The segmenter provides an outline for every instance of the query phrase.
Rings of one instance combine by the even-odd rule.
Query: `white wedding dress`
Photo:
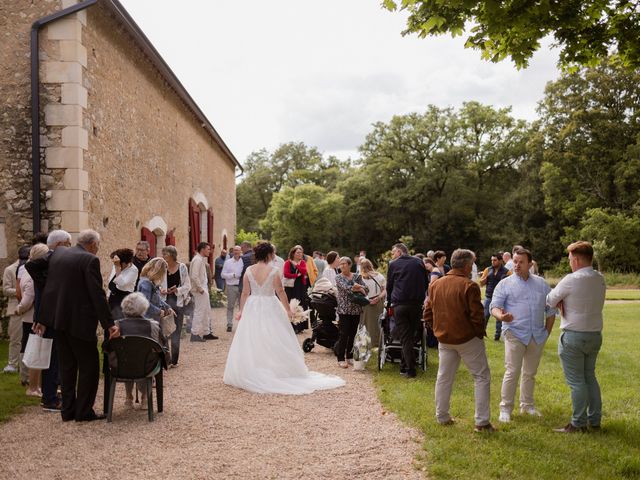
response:
[[[228,354],[223,380],[226,384],[257,393],[296,394],[306,394],[317,390],[337,388],[344,385],[345,381],[339,377],[309,371],[305,364],[304,355],[289,321],[287,313],[275,293],[274,280],[276,269],[270,271],[262,285],[257,284],[251,266],[246,272],[251,288],[251,293],[246,302]]]

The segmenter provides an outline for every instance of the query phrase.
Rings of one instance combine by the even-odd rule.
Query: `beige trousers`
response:
[[[500,410],[511,413],[514,407],[514,400],[519,377],[522,375],[520,386],[520,408],[534,408],[534,394],[535,378],[544,348],[545,343],[537,344],[532,338],[527,346],[518,340],[507,330],[504,335],[505,341],[505,372],[502,384]]]
[[[9,343],[8,360],[8,364],[18,368],[20,363],[20,354],[22,339],[22,334],[23,330],[21,317],[16,315],[11,315],[10,318],[8,328]]]
[[[435,390],[436,412],[436,418],[439,423],[445,423],[451,419],[450,412],[450,398],[455,377],[461,360],[463,361],[474,379],[475,415],[475,425],[480,426],[488,424],[490,420],[490,371],[487,358],[484,341],[479,338],[475,337],[471,340],[461,345],[439,344],[439,365]]]

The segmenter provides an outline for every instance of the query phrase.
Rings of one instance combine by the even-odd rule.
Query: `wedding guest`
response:
[[[287,261],[284,262],[283,272],[287,286],[285,286],[285,291],[289,302],[294,298],[298,299],[303,309],[309,309],[309,299],[307,294],[307,290],[310,284],[307,267],[307,263],[304,260],[303,250],[301,246],[297,245],[290,250]]]
[[[200,242],[197,246],[197,252],[193,257],[191,262],[189,271],[192,288],[191,291],[194,301],[194,309],[192,317],[191,334],[190,341],[195,342],[200,342],[218,339],[218,336],[213,334],[210,324],[211,310],[209,294],[209,286],[206,267],[211,250],[210,244],[206,242]]]
[[[370,260],[363,258],[360,263],[360,269],[363,281],[369,291],[368,296],[370,304],[362,307],[363,311],[360,322],[365,325],[371,339],[372,345],[377,346],[379,342],[379,325],[378,320],[384,308],[384,303],[386,296],[386,280],[383,275],[375,271],[373,265]]]
[[[551,307],[559,306],[561,311],[561,333],[558,345],[558,352],[566,381],[571,391],[572,413],[570,422],[563,427],[553,430],[558,433],[571,433],[584,431],[587,427],[596,432],[601,428],[602,402],[600,387],[595,372],[597,359],[602,343],[603,316],[602,312],[605,299],[606,287],[604,276],[592,268],[594,251],[592,245],[584,240],[573,243],[567,247],[569,262],[572,273],[564,277],[552,291],[547,295],[546,302]]]
[[[362,312],[362,307],[353,301],[350,293],[357,292],[367,295],[369,290],[360,276],[357,277],[351,272],[352,262],[349,257],[344,256],[340,260],[339,264],[341,273],[336,276],[337,296],[337,311],[339,318],[339,337],[336,347],[336,353],[338,360],[338,365],[342,368],[348,368],[349,365],[353,365],[353,344]]]
[[[162,347],[165,353],[164,362],[168,363],[168,356],[167,340],[162,334],[160,324],[156,321],[145,317],[144,314],[148,311],[150,304],[146,297],[140,292],[135,292],[125,297],[122,302],[121,307],[124,318],[114,321],[119,328],[121,336],[131,335],[147,337],[159,343]],[[147,409],[147,402],[146,381],[142,380],[137,383],[137,389],[141,394],[140,409]],[[126,395],[125,406],[133,407],[133,382],[125,382]]]
[[[139,276],[137,267],[133,263],[134,252],[130,249],[124,248],[116,250],[110,254],[110,258],[113,264],[108,282],[108,302],[113,318],[117,319],[122,317],[121,304],[122,300],[129,294],[135,291],[137,281]]]
[[[137,291],[143,294],[145,298],[149,301],[149,305],[146,316],[159,322],[161,317],[173,312],[169,304],[162,300],[160,292],[160,286],[167,272],[167,262],[162,258],[156,257],[148,261],[143,268],[140,277],[138,284]]]
[[[138,278],[135,285],[136,289],[138,284],[139,278],[141,274],[142,269],[150,259],[150,246],[149,242],[145,241],[140,241],[136,243],[135,251],[135,255],[132,261],[138,270]]]
[[[6,267],[3,273],[3,292],[8,301],[6,309],[6,314],[10,316],[8,329],[9,343],[9,352],[8,362],[4,369],[4,373],[15,373],[19,371],[20,367],[20,356],[22,333],[22,319],[14,312],[18,303],[17,294],[17,271],[21,263],[23,264],[28,260],[30,247],[25,245],[18,250],[18,260]]]
[[[446,254],[444,251],[439,250],[434,253],[433,260],[436,266],[431,271],[429,275],[429,283],[440,278],[444,276],[446,272],[445,270]]]
[[[242,257],[242,251],[240,246],[234,246],[232,251],[233,255],[225,261],[222,272],[222,277],[226,283],[227,307],[226,317],[227,325],[227,332],[231,332],[233,324],[234,312],[236,305],[239,307],[240,301],[240,279],[243,278],[244,264]]]
[[[163,279],[161,287],[161,297],[172,309],[175,313],[174,321],[175,319],[176,328],[170,337],[171,353],[169,365],[177,368],[179,359],[180,343],[184,314],[184,307],[189,302],[190,296],[191,284],[188,270],[185,264],[177,261],[178,254],[177,249],[173,246],[167,246],[162,249],[162,256],[167,264],[167,271]]]
[[[223,248],[221,251],[220,255],[216,258],[215,263],[215,268],[214,279],[216,284],[216,288],[224,292],[225,286],[225,281],[221,275],[224,264],[227,258],[227,250]]]
[[[20,277],[21,299],[15,310],[17,315],[21,316],[22,324],[22,340],[21,353],[24,354],[28,339],[33,330],[35,291],[34,282],[29,272],[25,270]],[[26,392],[27,396],[42,396],[42,392],[40,387],[41,375],[42,370],[36,369],[28,369],[28,388]],[[45,245],[39,243],[30,248],[29,260],[35,260],[46,256],[49,252],[49,248]],[[23,363],[20,368],[27,368]]]
[[[340,257],[338,252],[334,251],[330,251],[326,256],[327,266],[323,272],[322,276],[330,281],[334,288],[336,285],[336,276],[339,272],[339,265]]]

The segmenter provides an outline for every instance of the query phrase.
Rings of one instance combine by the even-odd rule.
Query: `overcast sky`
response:
[[[264,148],[273,151],[281,142],[300,141],[341,158],[358,157],[357,149],[375,121],[389,121],[393,115],[424,111],[428,104],[459,107],[466,101],[475,100],[498,107],[512,106],[514,117],[532,120],[546,83],[557,78],[557,54],[544,49],[536,54],[528,69],[518,71],[509,60],[498,64],[481,61],[479,52],[463,48],[464,39],[445,37],[422,39],[412,36],[401,37],[406,15],[381,9],[379,0],[180,0],[120,0],[204,112],[239,161],[243,163],[249,153]]]

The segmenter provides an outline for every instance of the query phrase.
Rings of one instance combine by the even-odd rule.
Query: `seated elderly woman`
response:
[[[125,317],[114,322],[119,326],[121,336],[133,335],[147,337],[156,341],[161,345],[165,354],[164,362],[165,366],[169,361],[169,352],[166,339],[162,334],[160,326],[158,322],[143,316],[149,307],[149,302],[141,292],[135,292],[125,297],[122,301],[121,305],[122,311]],[[133,382],[126,382],[126,395],[125,406],[133,406]],[[138,391],[142,393],[141,408],[146,408],[146,391],[144,387],[144,382],[138,383]]]

